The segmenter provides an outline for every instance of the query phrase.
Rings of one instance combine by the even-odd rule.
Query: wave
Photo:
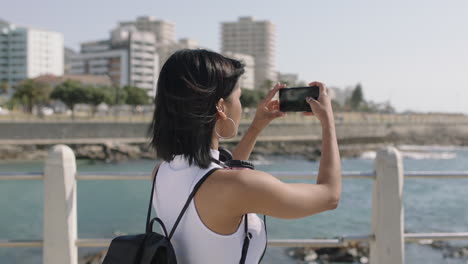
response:
[[[453,152],[433,152],[411,151],[401,151],[402,158],[404,158],[418,160],[428,159],[441,160],[455,159],[457,157],[457,153]],[[376,151],[366,151],[362,153],[361,152],[360,158],[363,159],[372,160],[376,158]]]
[[[464,150],[468,150],[468,147],[462,146],[454,146],[434,145],[399,145],[397,148],[402,151],[451,151]]]
[[[361,152],[360,158],[363,159],[368,159],[372,160],[376,158],[376,153],[378,152],[374,151],[366,151],[362,153]]]
[[[454,152],[408,152],[404,151],[402,152],[401,152],[403,158],[407,158],[419,160],[426,159],[442,159],[440,160],[455,159],[458,155]]]

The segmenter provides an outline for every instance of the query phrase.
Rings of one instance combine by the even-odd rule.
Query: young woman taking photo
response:
[[[252,235],[244,263],[259,263],[266,248],[266,230],[258,214],[285,219],[296,219],[335,209],[338,205],[341,193],[341,167],[331,103],[324,84],[312,81],[308,86],[320,86],[319,100],[307,99],[313,113],[303,113],[318,118],[322,127],[322,144],[320,165],[316,184],[296,183],[285,183],[268,173],[257,170],[232,170],[220,169],[213,172],[200,187],[178,225],[171,239],[179,263],[205,264],[210,263],[239,263],[245,234],[244,223],[247,214],[248,230]],[[239,78],[244,72],[244,66],[241,62],[207,50],[180,50],[173,54],[162,67],[157,86],[154,115],[149,131],[152,138],[151,143],[159,158],[163,160],[159,167],[154,169],[153,174],[157,171],[153,202],[158,217],[162,219],[167,229],[171,230],[190,193],[200,178],[213,168],[222,168],[219,162],[219,139],[234,137],[237,133],[242,111]],[[279,102],[272,98],[284,85],[277,84],[258,105],[253,121],[232,153],[234,160],[248,160],[258,136],[274,119],[283,117],[285,113],[279,111]]]

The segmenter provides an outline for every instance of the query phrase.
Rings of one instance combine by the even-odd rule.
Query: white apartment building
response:
[[[60,33],[39,29],[28,27],[20,27],[2,20],[0,20],[0,82],[4,81],[12,86],[25,79],[32,78],[45,74],[63,75],[64,71],[64,42],[63,35]]]
[[[241,17],[235,22],[224,22],[221,24],[222,30],[221,35],[222,49],[222,53],[228,52],[241,53],[253,56],[255,61],[255,89],[269,89],[272,87],[265,87],[266,81],[271,81],[273,85],[277,80],[277,76],[275,60],[276,46],[276,26],[269,21],[257,21],[252,17]]]
[[[154,33],[150,32],[140,31],[133,26],[124,26],[126,27],[119,26],[111,32],[111,45],[115,48],[123,47],[128,51],[129,79],[130,85],[146,89],[149,95],[154,95],[155,84],[156,84],[159,71],[159,57],[156,51],[156,37]]]
[[[111,36],[110,40],[81,43],[81,52],[76,59],[71,62],[70,71],[71,74],[82,74],[105,75],[109,76],[114,84],[119,86],[130,85],[145,89],[151,97],[155,95],[155,85],[157,81],[157,75],[159,72],[159,57],[156,51],[156,39],[154,33],[138,31],[134,26],[127,26],[123,27],[118,27],[111,31]]]
[[[239,81],[240,83],[240,87],[246,89],[253,90],[255,86],[254,78],[255,70],[255,61],[253,57],[253,56],[245,54],[239,53],[229,52],[229,51],[222,54],[223,55],[230,58],[242,61],[243,62],[245,66],[244,68],[245,72],[244,73],[241,77]]]
[[[158,43],[167,44],[174,43],[176,42],[175,33],[175,24],[167,21],[162,20],[158,20],[154,17],[150,16],[140,16],[134,21],[119,22],[119,27],[123,27],[134,26],[138,31],[142,31],[151,32],[155,35]]]

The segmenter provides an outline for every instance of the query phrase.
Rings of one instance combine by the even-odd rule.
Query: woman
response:
[[[179,263],[239,263],[244,235],[244,217],[247,213],[249,230],[252,236],[245,263],[259,263],[267,246],[263,222],[256,213],[284,219],[300,218],[336,208],[340,199],[341,189],[341,168],[331,103],[323,83],[313,82],[308,85],[317,85],[321,88],[318,100],[307,98],[314,114],[308,113],[304,115],[313,115],[321,121],[323,141],[317,184],[295,183],[285,183],[268,173],[256,170],[217,170],[209,176],[199,189],[178,226],[171,240]],[[155,149],[159,158],[163,159],[157,174],[153,200],[157,215],[163,220],[167,229],[171,229],[190,192],[199,179],[212,168],[222,167],[211,160],[219,158],[219,138],[230,138],[237,134],[242,109],[240,101],[241,91],[238,80],[244,71],[244,64],[211,51],[199,50],[182,50],[173,54],[162,67],[157,85],[156,106],[150,131],[152,138],[151,144]],[[258,135],[274,119],[286,115],[279,111],[279,101],[271,99],[284,85],[277,84],[259,104],[252,123],[232,153],[234,159],[248,160]]]

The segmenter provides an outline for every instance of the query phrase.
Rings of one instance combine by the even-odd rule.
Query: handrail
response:
[[[148,180],[152,177],[145,172],[126,172],[122,173],[116,172],[109,173],[109,172],[100,173],[96,172],[89,172],[87,173],[77,173],[75,177],[78,180]],[[404,173],[405,179],[418,179],[422,178],[433,179],[441,178],[445,179],[450,178],[468,178],[468,171],[408,171]],[[4,173],[0,172],[0,180],[43,180],[44,175],[43,172],[12,172]],[[278,172],[272,171],[268,173],[280,179],[289,180],[293,179],[308,180],[317,178],[317,174],[309,174],[302,172]],[[375,172],[345,171],[342,174],[343,179],[375,179],[376,175]]]
[[[343,247],[350,243],[357,242],[369,242],[375,239],[373,235],[358,235],[354,236],[341,236],[336,238],[314,239],[268,239],[268,246],[277,247]],[[424,240],[440,241],[441,240],[468,240],[468,232],[454,232],[452,233],[405,233],[404,236],[406,242],[418,242]],[[37,248],[43,245],[42,240],[0,240],[0,248],[17,247],[32,247]],[[76,239],[76,245],[79,247],[108,247],[112,239],[101,238],[85,239]]]

